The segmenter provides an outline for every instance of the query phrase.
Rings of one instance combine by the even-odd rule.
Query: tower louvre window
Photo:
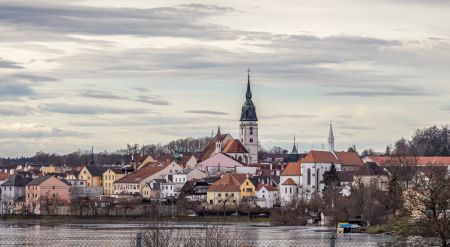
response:
[[[250,135],[253,135],[253,127],[250,127]]]

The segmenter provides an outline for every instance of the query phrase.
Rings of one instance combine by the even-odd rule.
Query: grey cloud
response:
[[[127,99],[126,97],[113,94],[114,93],[98,90],[85,90],[79,95],[86,97],[100,99]]]
[[[29,115],[35,112],[35,109],[31,107],[26,106],[10,105],[0,105],[0,115],[7,116],[24,116]]]
[[[62,128],[51,127],[39,124],[26,124],[14,123],[16,124],[0,125],[0,130],[2,133],[0,139],[19,138],[45,138],[68,137],[84,137],[89,136],[89,134],[76,131],[61,129]]]
[[[91,105],[64,104],[45,104],[41,106],[42,110],[50,112],[66,114],[87,115],[115,114],[142,114],[150,112],[146,109],[132,108],[119,108],[107,106]]]
[[[202,110],[189,110],[184,112],[189,113],[200,114],[213,115],[228,115],[228,113],[219,111]]]
[[[356,90],[342,91],[337,91],[325,93],[322,95],[329,96],[343,96],[347,97],[350,96],[359,97],[363,97],[394,96],[428,96],[435,95],[435,93],[429,91],[429,90],[416,87],[405,87],[400,90],[393,85],[388,85],[384,87],[384,89],[377,88]]]
[[[27,80],[33,82],[55,82],[60,80],[58,79],[53,77],[31,74],[19,73],[15,73],[17,74],[12,74],[11,77],[21,80]]]
[[[81,96],[90,98],[101,99],[124,100],[126,100],[138,102],[155,105],[161,105],[163,106],[171,104],[168,101],[164,100],[157,96],[147,96],[127,97],[129,96],[115,94],[112,92],[101,90],[94,90],[88,89],[90,90],[85,90],[79,94]]]
[[[0,99],[7,100],[8,100],[12,98],[23,96],[30,96],[35,94],[34,90],[30,87],[28,85],[20,84],[16,84],[4,83],[0,82]]]
[[[170,105],[170,102],[167,101],[162,99],[157,98],[153,96],[138,96],[138,99],[137,97],[136,101],[150,104],[155,105],[160,105],[164,106],[166,105]]]
[[[26,30],[72,34],[115,35],[171,36],[184,37],[198,37],[207,39],[216,38],[223,39],[236,38],[236,34],[226,28],[217,25],[209,24],[202,24],[197,20],[210,16],[214,16],[227,13],[234,9],[210,5],[198,4],[182,5],[175,7],[165,7],[144,9],[130,8],[111,8],[87,7],[72,5],[60,5],[41,2],[33,4],[22,4],[0,3],[0,22],[15,26],[18,28]]]
[[[22,66],[15,62],[10,61],[3,59],[0,56],[0,68],[15,69],[19,69],[23,68]]]

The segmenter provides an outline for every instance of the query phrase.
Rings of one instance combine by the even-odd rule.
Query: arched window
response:
[[[242,162],[242,156],[239,156],[238,159],[239,162]]]
[[[251,127],[249,128],[250,132],[250,135],[253,135],[253,127]]]
[[[307,185],[311,185],[311,170],[309,167],[307,170]]]

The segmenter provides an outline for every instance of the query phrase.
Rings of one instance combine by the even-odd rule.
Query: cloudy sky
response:
[[[163,143],[177,138],[207,136],[220,125],[222,130],[237,136],[239,113],[244,99],[247,67],[251,69],[254,100],[259,118],[261,144],[266,147],[280,145],[290,149],[293,137],[297,136],[301,150],[318,149],[326,142],[329,121],[333,121],[337,148],[344,149],[354,143],[358,149],[373,148],[380,150],[400,137],[409,137],[415,129],[449,123],[450,113],[450,2],[445,0],[370,0],[214,1],[131,0],[123,1],[100,0],[0,1],[0,156],[31,155],[37,151],[65,153],[94,146],[97,151],[106,150],[113,151],[130,143]]]

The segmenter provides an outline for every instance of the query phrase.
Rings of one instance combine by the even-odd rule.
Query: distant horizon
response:
[[[82,0],[70,2],[61,0],[31,0],[0,1],[0,114],[0,157],[28,157],[39,151],[64,154],[94,146],[98,150],[117,150],[129,143],[164,143],[181,138],[207,136],[220,125],[222,130],[238,138],[240,111],[245,98],[248,67],[251,71],[253,99],[259,119],[259,140],[262,147],[280,146],[290,151],[295,136],[302,152],[326,146],[329,122],[333,121],[336,150],[345,150],[353,144],[358,150],[371,149],[381,151],[401,137],[409,138],[417,129],[448,124],[450,117],[450,60],[449,1],[395,1],[381,0],[375,4],[369,1],[267,1],[254,3],[230,0],[226,2],[212,0],[205,4],[182,0],[128,1]]]

